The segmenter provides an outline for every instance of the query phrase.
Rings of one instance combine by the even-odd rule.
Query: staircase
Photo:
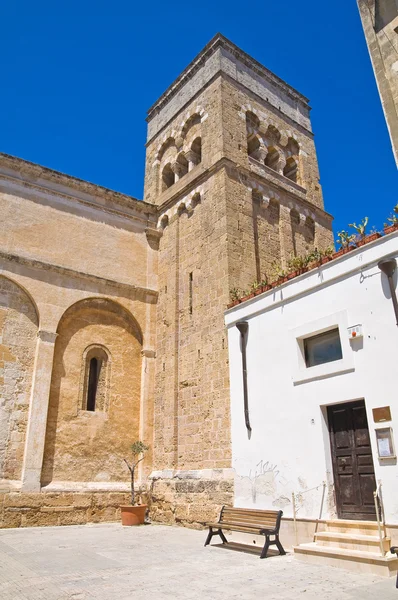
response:
[[[398,557],[389,555],[383,557],[381,554],[380,541],[377,522],[365,521],[331,520],[326,522],[326,530],[315,534],[315,542],[300,544],[294,548],[295,558],[311,563],[328,565],[358,572],[370,573],[387,577],[395,575],[398,569]],[[389,552],[390,544],[390,537],[383,537],[383,545],[385,552]]]

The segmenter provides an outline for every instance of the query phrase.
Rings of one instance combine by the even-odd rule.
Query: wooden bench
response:
[[[264,535],[266,539],[260,558],[266,558],[268,550],[271,545],[276,545],[281,555],[287,554],[279,540],[279,530],[283,511],[276,511],[236,508],[223,506],[218,522],[205,524],[209,527],[209,532],[205,544],[207,547],[214,535],[219,535],[224,545],[228,542],[222,530],[228,530],[259,535]],[[276,538],[271,541],[270,536]]]

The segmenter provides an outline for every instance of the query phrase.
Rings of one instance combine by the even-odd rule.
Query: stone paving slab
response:
[[[266,598],[270,600],[292,600],[300,596],[308,600],[398,600],[398,591],[395,587],[395,580],[357,574],[330,567],[310,565],[295,560],[291,554],[282,557],[274,555],[262,561],[253,552],[242,552],[217,545],[204,548],[205,532],[173,527],[154,525],[135,528],[124,528],[116,523],[80,526],[15,529],[0,530],[0,600],[149,600],[197,600],[201,599],[218,600]]]

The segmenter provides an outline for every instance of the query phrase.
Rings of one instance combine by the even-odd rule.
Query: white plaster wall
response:
[[[376,478],[382,481],[385,510],[387,523],[398,523],[398,468],[395,460],[380,460],[377,455],[375,427],[393,426],[395,447],[398,447],[398,414],[397,381],[398,332],[387,280],[377,267],[377,261],[386,256],[398,257],[398,234],[394,233],[342,257],[230,310],[226,314],[230,359],[233,466],[235,470],[235,505],[245,507],[282,508],[285,517],[292,516],[292,493],[298,494],[298,517],[303,518],[318,518],[324,481],[328,482],[322,518],[334,517],[333,476],[326,416],[326,405],[365,398]],[[339,324],[344,360],[309,369],[300,366],[296,336],[303,330],[318,332],[321,324]],[[249,320],[247,350],[249,404],[252,435],[248,440],[244,417],[240,335],[235,325],[239,320]],[[372,407],[391,406],[392,422],[376,425],[373,420]],[[358,324],[363,326],[363,340],[349,341],[346,327]]]

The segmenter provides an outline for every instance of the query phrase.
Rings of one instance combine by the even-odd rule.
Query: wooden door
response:
[[[376,485],[366,412],[365,404],[363,400],[354,402],[328,406],[328,416],[336,499],[338,518],[360,520],[376,520],[373,491],[375,491]]]

